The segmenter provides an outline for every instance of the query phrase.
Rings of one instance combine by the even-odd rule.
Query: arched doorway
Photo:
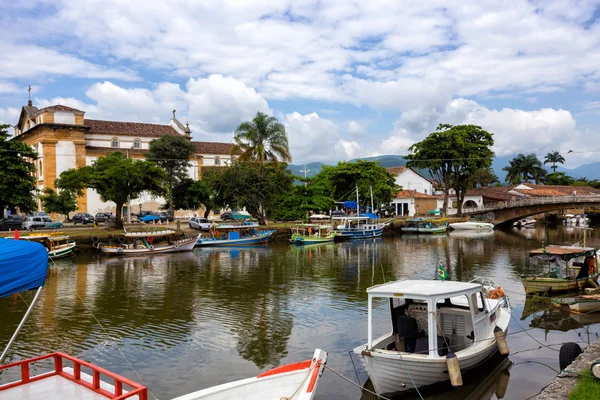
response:
[[[477,208],[478,206],[476,202],[472,200],[469,200],[463,203],[463,208]]]

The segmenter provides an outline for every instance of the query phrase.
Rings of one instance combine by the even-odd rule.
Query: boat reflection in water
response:
[[[485,230],[454,230],[449,232],[448,234],[451,238],[470,239],[482,239],[489,238],[494,236],[494,231],[490,229]]]
[[[506,357],[496,354],[493,358],[475,370],[463,373],[463,386],[454,389],[448,382],[431,386],[420,390],[421,395],[428,400],[478,400],[503,399],[507,390],[510,377],[509,371],[512,366],[512,362]],[[413,390],[389,398],[395,400],[414,400],[421,398],[417,392]],[[360,400],[378,400],[378,397],[364,390]],[[373,391],[373,386],[370,379],[365,383],[364,388]]]

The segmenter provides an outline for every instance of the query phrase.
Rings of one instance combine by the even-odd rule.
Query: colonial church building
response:
[[[214,166],[227,165],[231,159],[232,144],[227,143],[191,141],[191,131],[188,124],[184,125],[177,119],[175,109],[171,119],[167,125],[130,122],[95,120],[85,118],[85,112],[63,105],[55,105],[39,109],[29,100],[28,104],[22,108],[18,123],[14,128],[15,139],[30,145],[38,152],[37,169],[37,188],[41,192],[46,188],[54,188],[54,183],[61,173],[70,168],[80,168],[93,163],[97,158],[118,150],[133,158],[143,159],[151,141],[166,135],[182,135],[189,139],[194,146],[195,151],[190,160],[189,176],[193,179],[201,179],[203,166]],[[78,211],[93,213],[114,210],[114,203],[104,203],[94,189],[87,189],[86,193],[78,199]],[[132,212],[137,211],[136,206],[154,210],[163,199],[154,199],[143,195],[140,199],[132,200]]]

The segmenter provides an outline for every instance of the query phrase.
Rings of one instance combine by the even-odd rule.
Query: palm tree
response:
[[[537,184],[543,181],[543,179],[547,173],[541,162],[534,153],[527,155],[521,154],[509,161],[509,165],[505,166],[502,170],[507,172],[506,180],[512,184],[518,184],[524,182],[528,182],[532,180]]]
[[[565,159],[558,151],[554,151],[550,153],[549,153],[545,156],[544,165],[550,163],[552,163],[551,169],[552,167],[553,172],[556,172],[557,164],[556,166],[557,163],[564,164],[565,160]]]
[[[288,162],[291,161],[291,154],[289,150],[287,136],[285,128],[275,117],[269,116],[258,111],[253,120],[241,123],[235,131],[234,144],[231,154],[240,154],[239,160],[246,161],[254,160],[262,164],[266,161],[275,161],[279,160]]]

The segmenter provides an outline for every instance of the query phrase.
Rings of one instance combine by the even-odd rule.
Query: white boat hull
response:
[[[466,221],[468,222],[464,222],[452,223],[448,225],[454,230],[494,230],[494,225],[490,223],[482,222]]]
[[[126,255],[135,255],[158,254],[192,251],[196,243],[196,238],[190,238],[192,239],[181,240],[171,244],[157,246],[153,246],[150,248],[139,246],[135,248],[128,248],[126,245],[116,246],[99,245],[99,249],[102,253],[110,255],[117,255],[121,256]]]
[[[179,397],[173,400],[279,400],[283,399],[296,400],[310,400],[314,397],[319,379],[323,372],[327,358],[327,354],[324,350],[316,349],[312,360],[307,360],[302,363],[292,364],[276,368],[254,377],[224,384],[205,389]]]
[[[430,385],[449,380],[448,368],[445,357],[435,358],[425,355],[393,351],[365,351],[367,346],[363,345],[352,350],[359,357],[363,366],[366,370],[373,383],[376,392],[384,396]],[[475,368],[483,363],[493,356],[498,349],[496,341],[493,335],[489,339],[477,342],[469,348],[455,353],[462,372]],[[499,306],[498,313],[497,324],[506,334],[510,320],[510,311]]]

